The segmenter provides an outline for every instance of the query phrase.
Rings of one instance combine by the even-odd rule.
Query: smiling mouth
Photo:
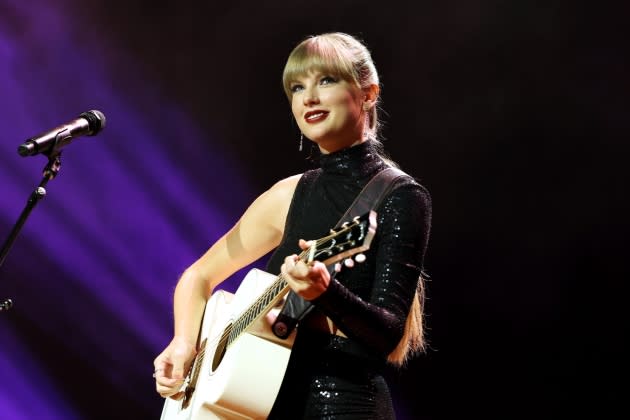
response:
[[[311,111],[313,112],[306,113],[304,119],[305,117],[306,122],[311,123],[319,122],[320,121],[326,118],[328,114],[328,112],[324,111]]]

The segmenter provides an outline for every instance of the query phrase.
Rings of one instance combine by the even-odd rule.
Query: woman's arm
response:
[[[295,256],[287,257],[282,269],[293,290],[305,299],[309,300],[321,310],[348,337],[386,356],[397,346],[404,333],[404,327],[416,290],[419,275],[421,271],[431,223],[431,201],[428,192],[422,187],[415,184],[400,187],[387,197],[379,208],[379,221],[377,232],[379,243],[375,256],[376,263],[371,296],[367,299],[362,299],[336,280],[331,279],[324,265],[320,263],[307,266]],[[306,244],[301,242],[302,249]]]
[[[164,397],[172,395],[177,391],[182,382],[186,371],[196,353],[197,340],[204,309],[208,298],[217,285],[239,269],[244,267],[269,252],[279,244],[282,236],[289,206],[300,174],[278,182],[254,201],[244,213],[237,223],[182,274],[175,289],[174,298],[174,338],[166,348],[154,361],[156,373],[157,391]]]
[[[406,320],[415,294],[427,244],[431,221],[431,201],[428,192],[417,184],[399,188],[386,198],[379,209],[379,224],[377,231],[379,242],[376,254],[376,265],[371,295],[366,301],[353,293],[334,278],[325,292],[313,301],[336,325],[345,335],[382,354],[387,355],[397,346],[403,335]]]

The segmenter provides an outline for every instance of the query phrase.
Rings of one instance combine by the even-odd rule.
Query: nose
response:
[[[305,106],[311,106],[319,103],[319,99],[316,87],[312,86],[311,87],[307,87],[304,92],[303,98],[303,102]]]

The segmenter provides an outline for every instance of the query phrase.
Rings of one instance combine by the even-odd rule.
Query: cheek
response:
[[[357,99],[348,95],[343,103],[343,107],[347,118],[354,120],[358,119],[361,114],[361,105],[357,103]]]
[[[300,131],[303,132],[308,127],[307,123],[303,120],[302,115],[302,108],[298,106],[299,107],[292,106],[292,113],[294,120],[296,123]]]
[[[339,95],[337,99],[338,104],[342,106],[346,109],[349,114],[354,114],[357,108],[360,107],[361,100],[354,95],[350,92],[345,91],[343,95]]]
[[[299,123],[300,119],[301,112],[301,108],[297,103],[295,99],[294,99],[291,104],[291,108],[292,114],[295,120]]]

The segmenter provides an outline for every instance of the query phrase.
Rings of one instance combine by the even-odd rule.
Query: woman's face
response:
[[[316,71],[311,71],[290,84],[292,95],[291,106],[294,117],[300,129],[305,136],[318,144],[323,153],[330,153],[363,141],[365,114],[362,110],[364,95],[358,87],[341,79]]]

